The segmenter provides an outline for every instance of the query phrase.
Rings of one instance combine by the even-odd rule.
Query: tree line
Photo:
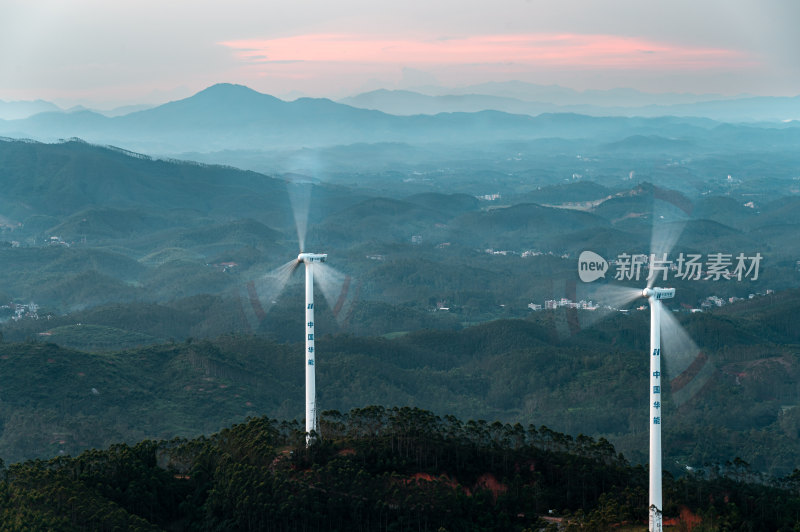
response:
[[[647,469],[631,465],[606,439],[562,434],[547,427],[442,417],[418,408],[369,406],[344,413],[329,410],[321,414],[320,433],[314,435],[309,445],[299,422],[258,417],[206,437],[113,445],[107,449],[86,451],[78,456],[30,461],[3,467],[0,482],[0,530],[43,529],[84,530],[403,531],[470,531],[587,530],[611,530],[623,526],[644,526],[647,518]],[[747,475],[748,464],[740,460],[720,467],[675,478],[667,474],[664,481],[665,520],[683,530],[795,530],[800,520],[800,469],[780,480],[754,482]]]

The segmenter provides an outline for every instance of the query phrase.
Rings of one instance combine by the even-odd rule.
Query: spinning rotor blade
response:
[[[344,323],[350,314],[355,299],[353,290],[351,290],[352,281],[351,277],[337,270],[326,263],[314,263],[314,279],[320,288],[337,321],[340,325]]]
[[[652,288],[655,282],[660,279],[664,279],[666,270],[656,268],[654,262],[666,260],[679,239],[692,211],[693,207],[689,200],[677,192],[665,190],[655,187],[654,191],[651,240],[650,247],[650,268],[647,283],[647,288]]]
[[[310,208],[310,202],[312,190],[312,183],[308,182],[299,182],[297,183],[288,183],[287,185],[296,227],[300,252],[305,251],[305,240],[307,232]]]
[[[611,284],[592,285],[583,283],[578,283],[573,279],[565,281],[563,295],[573,303],[563,308],[559,308],[553,316],[555,319],[553,323],[554,330],[560,339],[564,339],[575,336],[582,331],[592,327],[612,313],[624,308],[642,294],[640,289]]]
[[[299,264],[296,258],[240,287],[237,294],[245,319],[245,323],[251,331],[257,330],[271,307],[282,293],[292,274]]]
[[[666,374],[670,381],[670,386],[673,402],[679,407],[688,401],[701,391],[716,370],[714,364],[701,350],[668,308],[662,306],[661,319],[661,341]]]

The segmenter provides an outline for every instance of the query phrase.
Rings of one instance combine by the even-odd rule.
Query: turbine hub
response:
[[[655,287],[653,288],[645,288],[642,292],[642,296],[649,299],[651,297],[657,300],[674,298],[675,294],[675,288],[661,288]]]
[[[302,252],[297,257],[298,262],[308,263],[319,262],[325,262],[327,258],[327,254],[321,254]]]

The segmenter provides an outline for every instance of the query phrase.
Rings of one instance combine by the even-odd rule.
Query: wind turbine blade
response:
[[[670,310],[664,307],[661,314],[661,339],[664,363],[667,376],[670,380],[670,388],[673,402],[679,407],[699,393],[716,371],[713,363],[700,349]]]
[[[652,288],[657,280],[667,280],[669,254],[678,240],[682,232],[685,225],[685,221],[679,222],[674,222],[660,223],[654,219],[654,224],[652,229],[651,244],[649,260],[649,271],[647,281],[647,288]]]
[[[599,322],[620,309],[626,308],[630,302],[641,296],[641,289],[621,286],[612,284],[595,284],[578,283],[574,280],[570,279],[563,284],[563,289],[551,289],[559,309],[546,311],[544,315],[550,320],[550,325],[554,334],[562,341],[575,336],[585,330],[593,327]],[[559,300],[558,297],[564,297],[565,301]]]
[[[308,223],[310,208],[310,201],[313,186],[311,182],[293,182],[287,183],[288,189],[288,193],[292,207],[298,239],[300,253],[305,251],[305,240],[307,232]]]
[[[314,265],[315,269],[315,275],[314,279],[320,288],[327,303],[333,312],[335,317],[340,324],[344,321],[349,313],[353,300],[353,291],[351,290],[352,278],[334,268],[326,263],[318,263]]]
[[[579,306],[576,311],[579,329],[585,329],[593,326],[613,313],[625,308],[632,302],[642,295],[641,289],[609,284],[605,284],[582,289],[576,297]]]
[[[678,192],[666,190],[655,187],[654,191],[651,239],[650,248],[650,268],[647,281],[647,288],[651,288],[661,275],[662,280],[666,277],[666,270],[655,267],[658,261],[666,261],[670,253],[679,239],[693,209],[691,202]]]
[[[292,274],[299,263],[295,258],[273,270],[248,282],[239,288],[238,293],[241,308],[247,324],[252,331],[257,330],[271,307],[282,293]]]
[[[642,296],[642,290],[638,288],[628,287],[609,284],[604,285],[599,285],[586,295],[589,296],[598,303],[611,308],[611,310],[618,310],[625,307],[629,303]]]

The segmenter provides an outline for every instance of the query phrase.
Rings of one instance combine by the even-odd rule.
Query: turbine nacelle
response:
[[[655,287],[653,288],[647,288],[642,291],[642,297],[648,298],[653,298],[657,300],[668,299],[675,297],[675,288],[661,288]]]
[[[302,252],[297,257],[298,262],[306,263],[321,262],[325,262],[327,258],[327,254],[321,254]]]

